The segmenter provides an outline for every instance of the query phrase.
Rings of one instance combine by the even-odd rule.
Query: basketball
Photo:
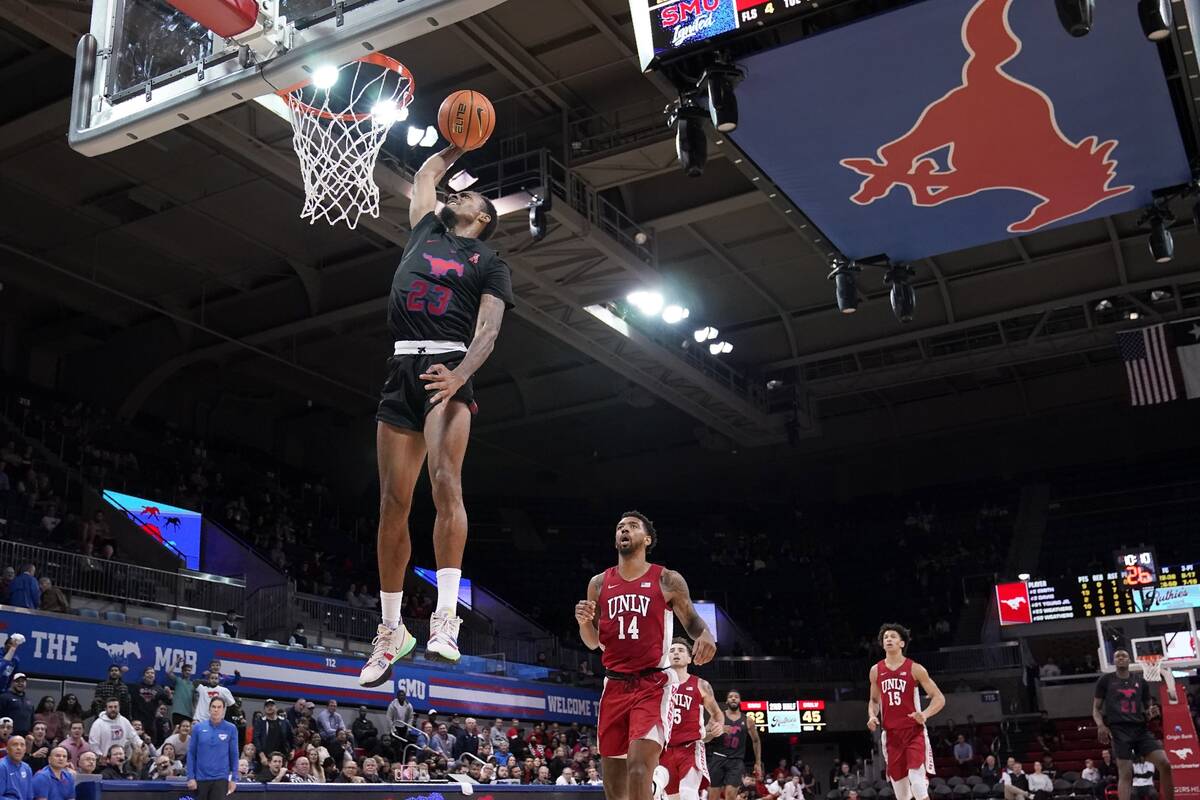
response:
[[[473,150],[482,146],[490,138],[495,126],[495,113],[491,102],[481,93],[469,90],[459,90],[449,95],[442,103],[438,115],[438,124],[441,134],[454,145],[464,150]]]

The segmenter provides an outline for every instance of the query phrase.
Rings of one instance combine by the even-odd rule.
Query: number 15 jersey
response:
[[[597,605],[598,630],[604,668],[612,671],[631,673],[668,666],[668,650],[673,634],[672,612],[663,594],[660,582],[663,569],[661,565],[651,564],[642,576],[630,581],[624,580],[616,567],[611,567],[603,573]]]
[[[503,300],[509,309],[514,305],[510,267],[485,243],[477,239],[457,236],[446,228],[435,212],[429,212],[413,229],[393,279],[388,309],[388,322],[390,333],[395,341],[448,341],[470,345],[483,294],[491,294]]]
[[[920,709],[918,684],[913,675],[914,662],[906,657],[902,664],[894,669],[889,668],[885,660],[879,660],[876,670],[876,680],[880,689],[881,721],[882,727],[886,730],[896,730],[921,726],[908,715]]]

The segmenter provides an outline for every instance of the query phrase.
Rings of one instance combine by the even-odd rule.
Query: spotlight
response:
[[[1055,0],[1056,8],[1060,22],[1066,31],[1073,37],[1081,37],[1085,35],[1091,30],[1094,10],[1094,0]]]
[[[1173,18],[1170,0],[1138,0],[1138,14],[1143,31],[1148,40],[1158,42],[1170,36]]]
[[[854,314],[861,299],[856,282],[856,273],[862,270],[854,261],[849,262],[839,259],[835,259],[834,268],[827,277],[835,281],[835,290],[838,307],[843,314]]]
[[[407,138],[406,140],[409,147],[414,147],[418,146],[426,132],[418,126],[409,125],[407,132]]]
[[[418,144],[424,148],[430,148],[437,144],[439,135],[437,129],[431,125],[426,128],[423,137]]]
[[[338,67],[333,65],[322,65],[313,72],[312,82],[315,88],[323,90],[327,90],[333,87],[337,83],[340,71]]]
[[[669,109],[668,126],[676,128],[676,146],[678,158],[686,174],[690,177],[698,177],[702,175],[707,161],[707,141],[704,129],[705,111],[698,104],[694,93],[681,94],[678,101]]]
[[[1151,229],[1149,237],[1149,245],[1152,256],[1157,263],[1168,263],[1173,259],[1174,247],[1172,234],[1167,228],[1163,217],[1155,213],[1150,220]]]
[[[458,172],[448,180],[448,186],[456,192],[461,192],[478,182],[478,178],[474,176],[468,171],[464,169]]]
[[[672,325],[677,324],[690,316],[690,310],[677,304],[672,304],[666,306],[663,310],[662,315],[663,321]]]
[[[709,347],[710,354],[715,356],[729,353],[733,351],[733,346],[730,342],[722,341],[713,343]]]
[[[697,343],[701,343],[715,339],[716,339],[720,332],[714,327],[709,326],[694,331],[693,337]]]
[[[1168,301],[1173,298],[1170,292],[1171,291],[1159,289],[1157,290],[1152,290],[1149,295],[1150,300],[1155,303]]]
[[[1019,581],[1027,581],[1031,578],[1030,573],[1022,572],[1017,575]]]
[[[700,85],[706,86],[710,117],[713,125],[718,131],[726,133],[734,131],[738,126],[739,116],[735,89],[736,83],[744,78],[745,74],[740,68],[727,62],[718,60],[707,69],[700,81]]]
[[[1136,311],[1130,311],[1126,313],[1126,318],[1132,321],[1136,320],[1140,318],[1140,314]]]
[[[408,114],[408,107],[402,108],[393,100],[380,100],[371,110],[371,114],[373,118],[378,124],[386,126],[391,125],[406,118]]]
[[[1096,304],[1095,309],[1098,312],[1102,312],[1111,311],[1114,306],[1111,300],[1107,299],[1103,299]]]
[[[643,291],[639,290],[631,293],[626,298],[628,302],[640,311],[647,316],[654,316],[663,311],[664,299],[661,293],[654,291]]]
[[[891,288],[890,298],[893,311],[898,320],[903,323],[911,322],[914,314],[916,300],[915,291],[910,282],[915,274],[914,270],[906,264],[894,264],[888,270],[884,279],[885,284],[890,284]]]
[[[646,233],[642,231],[635,232],[634,239],[635,243],[640,246],[645,245],[649,241],[649,237]]]

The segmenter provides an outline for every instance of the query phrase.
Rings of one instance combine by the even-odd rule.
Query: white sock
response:
[[[392,592],[380,591],[382,619],[383,624],[388,627],[394,629],[399,626],[401,614],[403,592]]]
[[[462,573],[462,569],[452,568],[441,568],[436,571],[437,587],[437,611],[446,611],[454,614],[457,606],[459,589]]]

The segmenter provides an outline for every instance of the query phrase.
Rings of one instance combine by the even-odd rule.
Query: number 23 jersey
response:
[[[487,244],[477,239],[457,236],[446,228],[435,212],[429,212],[413,229],[393,279],[388,310],[388,328],[395,341],[452,341],[468,345],[473,337],[482,295],[491,294],[503,300],[507,308],[513,307],[511,269]]]
[[[672,612],[661,590],[662,565],[651,564],[643,575],[631,581],[624,580],[616,567],[611,567],[603,573],[597,604],[598,629],[603,665],[607,670],[630,673],[669,666],[667,653],[672,637],[673,625]]]

